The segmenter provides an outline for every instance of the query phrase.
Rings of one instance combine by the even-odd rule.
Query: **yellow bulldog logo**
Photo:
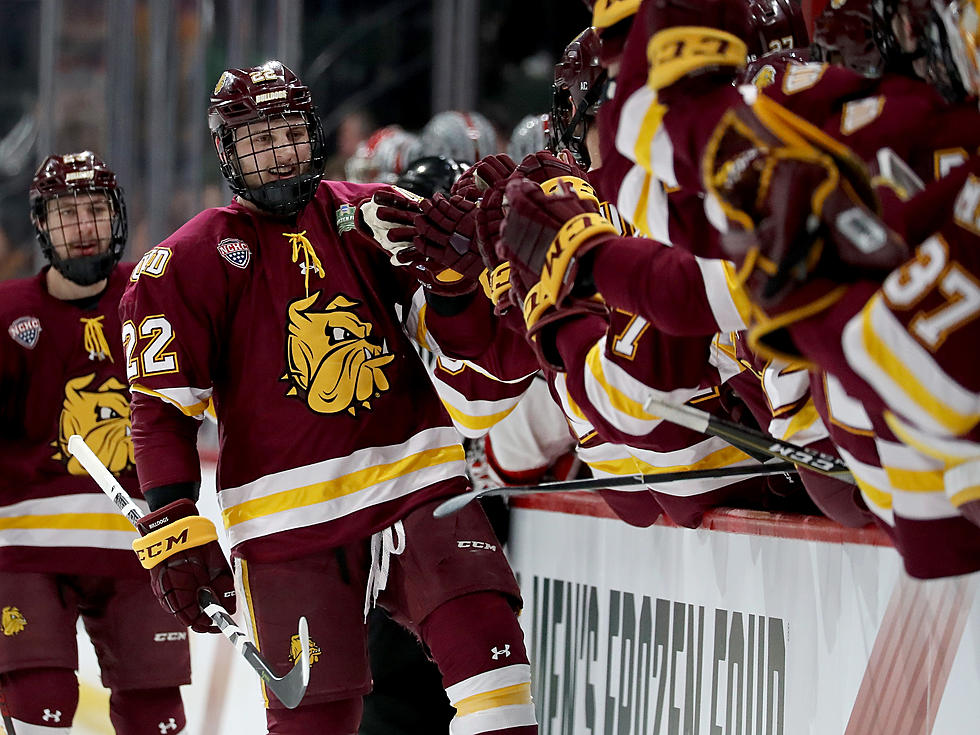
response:
[[[110,378],[94,390],[87,390],[96,374],[92,374],[69,380],[65,387],[65,399],[59,422],[59,438],[53,444],[58,450],[52,458],[59,461],[66,460],[69,473],[73,475],[87,475],[86,471],[67,450],[68,437],[78,433],[110,471],[116,474],[134,467],[134,455],[129,422],[130,412],[127,386],[115,378]]]
[[[382,368],[394,359],[394,354],[389,352],[384,341],[379,344],[369,338],[374,325],[362,321],[353,310],[360,303],[337,295],[322,312],[311,310],[321,292],[316,292],[308,297],[295,300],[289,304],[286,349],[287,372],[280,378],[291,383],[286,395],[299,395],[302,390],[309,408],[318,413],[331,414],[346,411],[355,416],[358,408],[370,410],[370,399],[379,397],[390,387]]]
[[[302,649],[299,635],[292,635],[290,643],[290,650],[289,659],[292,664],[301,659]],[[317,662],[321,653],[320,649],[312,638],[309,640],[310,652],[310,667]]]
[[[0,619],[0,625],[2,625],[2,631],[5,636],[13,636],[20,632],[26,627],[27,620],[16,606],[4,606],[2,610],[2,619]]]

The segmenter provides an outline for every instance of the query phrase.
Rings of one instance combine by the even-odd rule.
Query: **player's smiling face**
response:
[[[235,143],[237,155],[246,186],[252,189],[277,181],[296,177],[308,172],[310,167],[311,149],[307,125],[302,115],[288,114],[243,125],[235,130]]]
[[[59,196],[46,202],[46,219],[45,226],[56,252],[61,259],[68,259],[99,254],[106,251],[110,243],[112,231],[112,207],[106,195],[94,191]]]

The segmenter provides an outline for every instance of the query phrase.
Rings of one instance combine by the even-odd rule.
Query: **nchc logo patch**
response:
[[[37,317],[31,316],[25,316],[17,319],[9,326],[8,333],[16,342],[29,349],[33,349],[37,343],[42,329],[40,321]]]
[[[235,238],[226,238],[217,244],[217,249],[220,255],[227,261],[237,268],[243,269],[249,264],[251,255],[249,246],[242,240]]]

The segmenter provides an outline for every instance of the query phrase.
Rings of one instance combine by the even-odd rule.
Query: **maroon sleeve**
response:
[[[433,294],[426,293],[425,330],[432,335],[444,354],[452,358],[461,359],[474,359],[485,353],[494,341],[497,330],[497,320],[494,315],[492,303],[478,291],[471,294],[449,298]]]
[[[165,485],[200,481],[200,463],[196,447],[197,434],[201,421],[185,415],[171,405],[154,397],[134,391],[131,401],[132,437],[141,490],[145,494],[147,490]]]
[[[694,255],[682,249],[670,247],[649,239],[637,238],[619,238],[596,248],[593,263],[593,281],[609,306],[641,316],[667,334],[683,336],[705,336],[717,333],[719,328],[706,294],[704,280]]]

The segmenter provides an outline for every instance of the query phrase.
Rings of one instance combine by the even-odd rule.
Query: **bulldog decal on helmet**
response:
[[[362,320],[353,310],[360,303],[341,295],[335,296],[322,311],[313,308],[320,295],[319,291],[289,303],[286,348],[287,369],[281,379],[290,383],[287,395],[304,397],[309,408],[318,413],[332,414],[346,411],[356,417],[358,409],[371,410],[370,401],[389,389],[389,383],[382,368],[394,359],[384,340],[378,341],[371,337],[373,325]]]
[[[91,390],[95,372],[87,375],[68,380],[65,387],[65,399],[59,421],[59,437],[53,444],[57,450],[51,459],[67,462],[68,472],[73,475],[87,475],[86,471],[68,451],[68,438],[74,434],[80,435],[102,462],[112,473],[117,474],[134,467],[134,453],[130,430],[130,412],[128,387],[113,376],[97,387]]]

